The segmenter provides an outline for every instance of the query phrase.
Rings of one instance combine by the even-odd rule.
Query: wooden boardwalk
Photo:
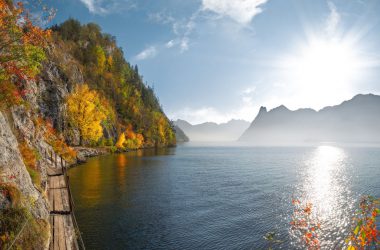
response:
[[[78,249],[77,236],[75,232],[73,221],[73,213],[71,205],[69,189],[67,177],[64,172],[64,167],[60,168],[48,168],[48,195],[50,215],[51,235],[51,239],[49,249],[54,250]]]

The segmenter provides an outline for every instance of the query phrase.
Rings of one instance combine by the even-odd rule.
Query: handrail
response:
[[[74,207],[75,207],[73,198],[70,186],[69,177],[67,174],[67,167],[64,167],[61,160],[61,165],[62,171],[64,175],[68,191],[70,207],[71,216],[73,221],[73,225],[76,232],[77,230],[77,238],[80,244],[79,244],[82,249],[85,250],[85,247],[83,239],[81,233],[79,229],[79,225],[78,225],[74,211]],[[79,250],[79,245],[78,248]]]

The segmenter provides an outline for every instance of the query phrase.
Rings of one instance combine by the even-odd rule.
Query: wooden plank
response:
[[[60,195],[62,195],[63,211],[71,212],[70,211],[69,201],[68,190],[66,189],[62,189],[62,194]]]
[[[54,215],[53,218],[54,216],[54,249],[58,250],[59,248],[60,250],[59,245],[58,236],[60,232],[59,231],[60,228],[58,226],[58,222],[59,224],[58,219],[59,221],[58,216]]]
[[[60,189],[54,189],[54,211],[63,211],[62,196],[62,190]]]
[[[58,186],[61,188],[66,187],[65,179],[63,175],[62,176],[58,176],[60,177],[59,180],[60,185]]]
[[[50,179],[49,187],[50,189],[54,189],[56,184],[56,176],[52,176],[48,178]]]
[[[75,235],[74,227],[72,222],[72,218],[71,215],[67,215],[66,217],[65,215],[65,235],[66,245],[67,249],[77,249],[77,247],[75,247],[75,243],[74,241],[76,240]]]
[[[49,221],[50,219],[51,233],[51,237],[50,241],[49,250],[54,250],[54,216],[52,215],[50,215]]]
[[[63,249],[62,250],[66,249],[65,235],[64,226],[64,215],[58,215],[58,222],[59,232],[60,232],[58,236],[59,246],[59,249]]]
[[[51,189],[62,188],[66,187],[66,185],[65,180],[63,175],[59,176],[50,176],[49,179],[49,188]]]

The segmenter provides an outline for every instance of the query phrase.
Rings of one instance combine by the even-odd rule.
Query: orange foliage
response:
[[[46,121],[45,122],[42,118],[38,118],[36,123],[40,125],[40,126],[44,126],[46,130],[45,131],[44,137],[47,142],[51,145],[54,151],[59,155],[66,161],[69,162],[73,162],[76,158],[77,154],[75,150],[67,145],[65,142],[57,133],[50,122]]]
[[[360,205],[359,203],[360,208],[359,212],[354,219],[356,223],[356,225],[352,232],[350,236],[346,241],[349,245],[348,249],[365,249],[369,247],[379,247],[380,243],[380,233],[376,225],[376,218],[380,213],[380,200],[374,198],[370,196],[366,196],[361,198]]]
[[[25,141],[19,144],[19,149],[21,154],[23,158],[24,164],[28,167],[36,170],[37,168],[37,161],[38,155],[36,151],[30,148],[28,144]]]
[[[1,104],[6,105],[17,104],[20,100],[22,93],[21,83],[27,80],[33,79],[39,71],[42,61],[46,58],[42,48],[47,47],[47,41],[51,34],[51,30],[45,30],[33,24],[29,17],[29,15],[24,9],[23,5],[20,1],[15,5],[9,3],[5,0],[0,0],[0,45],[1,49],[0,58],[0,91],[1,89],[0,100]]]
[[[144,143],[144,138],[142,134],[136,133],[134,132],[131,124],[129,124],[126,129],[125,132],[121,133],[118,140],[116,144],[116,147],[123,149],[127,148],[130,149],[135,149],[142,148]]]

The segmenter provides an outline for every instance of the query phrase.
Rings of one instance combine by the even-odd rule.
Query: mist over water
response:
[[[137,151],[124,154],[117,154],[90,159],[86,164],[71,169],[69,173],[76,206],[76,215],[87,247],[91,249],[259,249],[268,248],[268,243],[262,238],[266,233],[275,231],[283,242],[275,248],[301,248],[299,240],[290,228],[290,221],[293,215],[292,199],[297,198],[313,203],[313,214],[321,220],[322,226],[321,237],[322,249],[329,249],[340,246],[349,232],[351,225],[351,219],[361,195],[366,194],[380,197],[379,179],[380,175],[380,148],[326,146],[306,147],[280,147],[276,148],[252,147],[231,144],[226,146],[205,143],[199,144],[188,143],[171,149]]]

